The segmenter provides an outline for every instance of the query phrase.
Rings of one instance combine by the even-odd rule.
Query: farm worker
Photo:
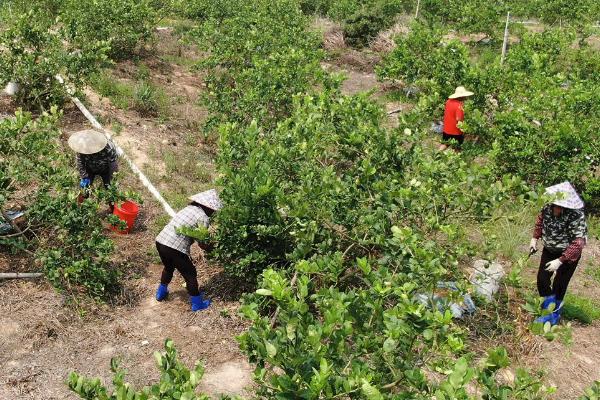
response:
[[[546,310],[554,303],[553,312],[536,320],[536,322],[550,322],[553,326],[559,322],[561,309],[569,282],[573,275],[577,266],[587,239],[587,227],[583,210],[584,204],[574,188],[568,181],[547,188],[545,193],[558,197],[550,204],[546,205],[538,216],[530,246],[531,253],[537,251],[537,240],[541,237],[544,245],[537,277],[538,294],[544,298],[542,308]],[[553,284],[551,278],[555,274]]]
[[[118,171],[117,152],[113,143],[109,141],[103,133],[90,129],[76,132],[69,138],[68,143],[71,148],[77,153],[76,158],[76,164],[81,178],[80,183],[81,189],[85,190],[91,186],[97,176],[100,176],[105,187],[109,187],[114,173]]]
[[[466,90],[464,86],[459,86],[452,95],[450,95],[445,105],[444,119],[443,124],[443,142],[447,143],[455,140],[460,147],[464,141],[464,135],[458,126],[458,123],[464,120],[464,113],[463,106],[466,99],[475,93]],[[446,144],[442,144],[439,149],[444,151],[447,147]]]
[[[210,217],[223,206],[215,189],[211,189],[190,197],[191,203],[176,214],[170,222],[165,226],[156,239],[156,246],[164,268],[162,272],[160,284],[156,293],[156,300],[161,301],[168,297],[168,286],[173,277],[174,270],[177,269],[183,277],[186,283],[186,288],[190,298],[192,312],[205,309],[212,303],[208,299],[204,299],[199,290],[196,269],[190,258],[190,248],[195,240],[178,232],[180,227],[196,228],[200,225],[208,228],[210,221]],[[205,250],[209,250],[206,246],[200,245]]]

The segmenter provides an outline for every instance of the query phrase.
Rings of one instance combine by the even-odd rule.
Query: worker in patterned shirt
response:
[[[556,197],[557,199],[543,208],[537,219],[533,236],[530,245],[530,252],[537,252],[537,240],[541,238],[543,243],[543,249],[537,277],[537,285],[540,296],[544,297],[542,308],[547,310],[554,304],[552,312],[537,319],[536,322],[550,322],[553,326],[559,322],[561,310],[568,285],[574,273],[580,259],[587,237],[587,227],[583,210],[584,204],[574,188],[568,181],[548,188],[545,193]]]
[[[100,176],[105,187],[109,187],[114,173],[118,171],[117,152],[114,145],[103,133],[90,129],[77,132],[70,136],[68,143],[71,148],[76,152],[76,163],[80,176],[80,188],[87,194],[88,189],[94,182],[96,176]],[[112,203],[110,206],[112,211]]]
[[[156,300],[161,301],[168,297],[168,286],[172,279],[176,268],[181,274],[186,282],[186,288],[190,297],[192,311],[197,311],[205,309],[210,305],[210,300],[204,299],[199,290],[196,269],[190,257],[190,248],[195,240],[178,232],[181,227],[196,228],[201,225],[208,228],[212,214],[221,208],[222,204],[216,191],[212,189],[189,197],[192,203],[177,213],[169,223],[165,226],[156,239],[156,245],[159,255],[164,266],[159,286],[156,293]],[[200,243],[198,244],[205,250],[210,250]]]

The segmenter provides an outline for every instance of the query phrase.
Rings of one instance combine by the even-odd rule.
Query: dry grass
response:
[[[312,25],[313,29],[321,32],[323,36],[323,48],[329,52],[334,52],[346,49],[348,47],[345,42],[343,32],[343,28],[340,24],[323,17],[316,17]]]
[[[407,26],[402,23],[397,23],[389,29],[388,29],[379,33],[377,37],[373,41],[370,46],[371,50],[377,53],[386,54],[391,52],[395,47],[395,42],[394,40],[396,36],[408,34],[409,30]]]

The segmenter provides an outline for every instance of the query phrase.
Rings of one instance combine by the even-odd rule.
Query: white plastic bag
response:
[[[6,86],[4,90],[6,94],[7,94],[10,96],[14,96],[19,90],[19,84],[11,81]]]

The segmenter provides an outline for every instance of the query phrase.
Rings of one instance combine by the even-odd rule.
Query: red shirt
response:
[[[443,130],[445,134],[452,135],[462,135],[463,133],[457,126],[458,122],[463,121],[464,119],[463,102],[457,99],[448,99],[445,106],[444,121],[444,126]]]

